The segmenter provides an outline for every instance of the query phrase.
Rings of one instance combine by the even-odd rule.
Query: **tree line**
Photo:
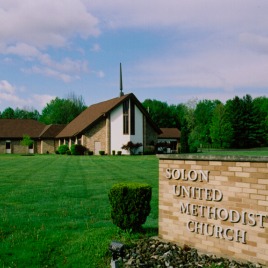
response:
[[[77,96],[73,93],[70,93],[67,97],[62,99],[57,97],[49,102],[42,110],[41,114],[33,108],[26,108],[22,109],[16,108],[15,110],[10,107],[6,108],[3,112],[0,112],[0,118],[7,119],[33,119],[48,125],[51,124],[67,124],[73,120],[76,117],[83,111],[87,108],[87,107],[82,96]]]
[[[185,104],[171,105],[161,101],[148,99],[142,103],[148,110],[153,121],[157,123],[158,127],[176,127],[181,130],[181,152],[196,152],[198,148],[203,147],[228,148],[237,148],[237,149],[268,146],[268,97],[258,97],[253,99],[249,94],[241,98],[237,97],[228,100],[225,104],[218,100],[202,100],[192,99]]]
[[[218,100],[201,100],[193,99],[183,104],[173,105],[169,105],[165,102],[157,100],[146,99],[142,104],[146,108],[154,122],[161,128],[170,128],[177,127],[181,132],[181,152],[194,152],[201,147],[232,148],[246,148],[268,146],[268,97],[258,97],[253,99],[249,94],[241,98],[237,97],[228,100],[225,104]],[[71,92],[68,97],[61,99],[57,97],[49,102],[44,108],[41,113],[34,109],[12,109],[10,106],[0,113],[0,118],[34,119],[46,124],[67,124],[71,121],[87,108],[82,96],[77,96]]]

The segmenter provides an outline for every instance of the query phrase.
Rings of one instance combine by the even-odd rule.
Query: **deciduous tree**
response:
[[[15,111],[10,107],[6,108],[2,113],[2,118],[5,119],[14,119],[15,117]]]
[[[16,108],[14,112],[14,117],[17,119],[30,119],[39,120],[40,116],[39,112],[33,108],[24,108],[22,109]]]
[[[176,111],[176,106],[174,105],[169,106],[166,102],[162,102],[157,100],[146,99],[143,103],[143,106],[146,108],[150,115],[153,121],[161,128],[167,128],[178,127],[178,123],[179,119],[178,115]]]
[[[230,123],[227,116],[225,107],[222,103],[218,103],[215,108],[213,112],[211,125],[210,126],[210,135],[212,142],[213,145],[217,147],[224,148],[229,148],[232,140],[233,131]]]
[[[46,107],[42,110],[42,114],[40,118],[40,121],[46,124],[67,124],[80,114],[82,111],[86,109],[86,107],[82,98],[83,97],[77,97],[76,98],[74,94],[68,99],[64,99],[56,98],[46,105]]]

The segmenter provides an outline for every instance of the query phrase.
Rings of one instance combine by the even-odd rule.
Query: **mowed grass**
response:
[[[96,267],[101,268],[110,267],[110,260],[111,256],[108,247],[112,240],[127,242],[144,234],[131,234],[120,232],[118,228],[112,224],[110,216],[110,205],[108,199],[108,192],[114,183],[132,181],[149,183],[153,188],[153,194],[151,204],[152,209],[144,227],[145,235],[157,235],[158,219],[158,160],[156,156],[71,156],[49,155],[22,156],[16,155],[0,155],[0,267]],[[207,151],[203,154],[240,155],[249,155],[268,156],[268,148],[260,150],[238,151]]]
[[[110,267],[110,254],[107,248],[112,240],[126,241],[128,235],[120,232],[118,228],[112,224],[110,216],[110,205],[108,199],[108,192],[114,183],[132,181],[149,183],[153,188],[153,195],[151,203],[152,210],[144,226],[145,233],[157,235],[158,217],[158,160],[156,156],[71,156],[49,155],[21,156],[11,155],[0,155],[0,267]]]

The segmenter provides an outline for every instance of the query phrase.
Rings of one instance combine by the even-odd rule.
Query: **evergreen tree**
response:
[[[254,109],[252,97],[249,95],[247,95],[243,97],[243,105],[244,109],[243,110],[243,114],[245,125],[245,141],[244,148],[248,148],[258,146],[260,145],[260,137],[259,135],[260,123],[258,120],[256,112],[258,112]]]
[[[228,112],[228,116],[233,130],[233,137],[231,145],[232,148],[248,148],[260,145],[260,137],[259,133],[260,125],[256,116],[254,108],[252,99],[250,95],[246,95],[241,99],[237,96],[232,100],[227,101],[226,106]]]
[[[266,97],[258,97],[253,100],[253,106],[255,118],[256,121],[259,122],[258,136],[260,145],[263,146],[268,146],[268,98]]]

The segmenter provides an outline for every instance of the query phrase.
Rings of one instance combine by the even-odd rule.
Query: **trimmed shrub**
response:
[[[123,230],[130,230],[135,231],[140,229],[142,225],[146,222],[146,219],[149,214],[151,210],[150,203],[152,195],[152,188],[150,185],[143,183],[118,183],[113,186],[109,192],[108,195],[111,206],[111,217],[114,224]]]
[[[64,144],[63,144],[59,146],[57,150],[59,153],[60,154],[66,154],[69,149],[68,145]]]
[[[70,151],[71,149],[71,154],[74,155],[84,155],[86,150],[88,149],[82,145],[76,144],[72,144],[71,148]]]
[[[93,151],[90,151],[89,149],[88,154],[89,155],[93,155]]]
[[[122,151],[117,151],[117,155],[121,155],[122,153]]]
[[[102,150],[100,151],[99,152],[100,155],[105,155],[105,151]]]
[[[67,155],[71,155],[71,151],[69,150],[67,150],[66,153]]]

